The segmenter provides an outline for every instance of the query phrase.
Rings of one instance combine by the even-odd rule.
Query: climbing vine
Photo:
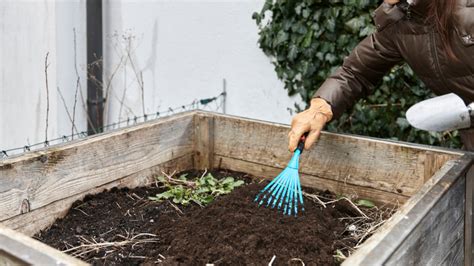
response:
[[[307,105],[316,89],[323,83],[326,78],[342,64],[343,60],[362,39],[375,31],[371,15],[380,2],[372,0],[266,0],[261,11],[253,13],[253,18],[259,28],[259,46],[271,59],[277,75],[285,83],[285,88],[290,96],[299,94]],[[405,118],[406,109],[417,102],[433,96],[407,65],[399,65],[392,69],[383,79],[372,95],[359,101],[354,107],[337,120],[331,122],[328,126],[328,131],[351,133],[384,138],[451,147],[460,147],[460,140],[457,132],[434,133],[417,130],[409,126]],[[295,110],[300,111],[307,106],[295,105]]]

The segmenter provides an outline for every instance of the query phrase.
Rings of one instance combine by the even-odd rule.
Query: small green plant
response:
[[[335,252],[335,255],[333,255],[334,259],[335,259],[336,263],[340,264],[344,262],[347,258],[341,250],[337,249]]]
[[[244,184],[244,181],[236,180],[232,177],[228,177],[218,180],[210,172],[206,175],[203,175],[195,181],[189,181],[186,174],[184,174],[175,179],[170,176],[158,176],[157,180],[163,184],[167,189],[165,192],[158,194],[154,197],[149,197],[149,199],[157,201],[171,200],[177,204],[188,205],[191,201],[201,206],[207,205],[217,197],[232,192],[235,188]]]
[[[355,204],[360,207],[370,208],[374,208],[375,206],[375,205],[372,201],[365,199],[360,199],[356,201]]]

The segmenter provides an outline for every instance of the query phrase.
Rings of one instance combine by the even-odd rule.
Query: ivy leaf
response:
[[[278,33],[273,45],[275,47],[287,41],[289,37],[288,33],[282,30],[281,29]]]
[[[303,48],[306,48],[310,46],[311,44],[313,34],[313,30],[309,30],[306,34],[302,44]]]
[[[297,59],[298,51],[298,47],[295,45],[291,45],[288,55],[288,60],[291,62],[295,61],[296,57]]]
[[[261,23],[262,19],[261,15],[257,12],[254,12],[252,15],[252,19],[256,20],[257,25]]]

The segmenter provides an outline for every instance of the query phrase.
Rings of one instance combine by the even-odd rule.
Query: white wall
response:
[[[222,91],[222,79],[227,79],[227,113],[237,115],[278,122],[289,123],[290,115],[286,108],[292,108],[296,99],[289,99],[269,60],[258,47],[257,27],[251,17],[253,12],[261,9],[264,0],[245,1],[123,0],[104,0],[104,50],[105,85],[110,88],[106,110],[108,123],[143,113],[141,95],[137,80],[143,78],[145,101],[145,111],[149,113],[189,103],[196,99],[217,95]],[[49,139],[71,133],[71,123],[64,106],[64,101],[72,116],[77,79],[79,75],[82,90],[79,94],[75,119],[79,132],[86,129],[86,113],[83,105],[86,94],[86,23],[85,0],[0,0],[0,70],[0,150],[45,141],[46,99],[44,61],[46,53],[50,52],[48,73],[50,96]],[[61,100],[57,88],[62,92],[65,100]],[[76,32],[76,50],[74,47],[74,28]],[[124,96],[124,104],[119,103]]]
[[[227,79],[227,113],[237,115],[285,123],[290,123],[290,115],[286,108],[293,108],[295,99],[290,99],[277,77],[270,62],[257,45],[258,31],[256,24],[251,18],[252,13],[261,9],[264,1],[207,1],[159,0],[155,1],[105,0],[105,14],[104,19],[107,42],[105,60],[108,72],[106,80],[110,80],[117,66],[122,66],[112,79],[111,93],[117,95],[110,98],[109,104],[110,112],[109,121],[116,121],[121,116],[142,114],[141,94],[135,73],[142,73],[144,82],[146,112],[152,112],[158,108],[163,109],[191,102],[195,99],[216,95],[222,91],[222,79]],[[130,110],[124,107],[120,110],[120,103],[117,99],[121,99],[125,88],[127,97],[125,103]],[[126,50],[131,50],[131,60],[120,61]],[[130,43],[123,39],[130,37]],[[130,61],[133,61],[135,72]]]
[[[58,87],[62,92],[66,102],[72,110],[76,80],[73,65],[73,38],[72,29],[76,27],[79,35],[84,35],[85,29],[84,13],[85,9],[85,0],[54,1],[42,0],[0,0],[0,63],[0,150],[46,141],[46,118],[47,102],[45,66],[45,57],[48,52],[49,114],[48,139],[71,133],[71,123],[64,109],[64,105],[58,93]],[[83,37],[79,36],[78,61],[83,67],[80,75],[84,78],[84,68],[85,44],[80,42]],[[79,106],[76,114],[79,130],[84,127],[84,111]]]

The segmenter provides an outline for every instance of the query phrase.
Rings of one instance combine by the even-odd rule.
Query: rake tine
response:
[[[255,200],[256,202],[258,199],[258,197],[265,193],[267,190],[274,186],[274,184],[278,182],[281,179],[283,172],[281,173],[268,184],[260,191]]]
[[[293,188],[293,192],[294,210],[294,215],[296,218],[298,211],[298,186],[299,176],[296,176],[295,181],[295,183]]]
[[[266,185],[264,189],[262,189],[256,197],[254,201],[256,202],[258,201],[260,196],[263,196],[261,200],[263,201],[266,197],[265,193],[269,188],[273,187],[274,184],[281,179],[282,174],[280,174],[268,184]],[[261,205],[260,203],[259,205]]]
[[[284,184],[281,184],[285,182],[284,176],[283,175],[277,180],[279,181],[275,182],[273,186],[267,191],[265,195],[261,202],[262,204],[264,200],[267,196],[268,198],[266,206],[268,206],[273,198],[275,197],[274,192],[280,188]]]
[[[296,184],[295,179],[295,177],[293,176],[291,184],[289,187],[287,199],[288,203],[288,211],[287,215],[291,215],[292,210],[294,206],[293,205],[294,192],[294,188]]]
[[[277,202],[280,200],[280,204],[283,199],[283,195],[284,195],[287,188],[287,187],[289,180],[288,176],[285,175],[285,180],[284,184],[280,187],[278,192],[272,205],[272,209],[273,208],[275,207]],[[281,196],[281,200],[280,198]]]
[[[288,199],[290,194],[291,186],[291,184],[293,180],[293,178],[291,178],[291,181],[287,187],[286,194],[285,193],[284,208],[283,213],[286,214],[287,214],[287,209],[288,211],[289,207],[292,208],[289,205]]]
[[[287,180],[287,179],[283,174],[279,183],[278,181],[278,186],[276,186],[274,190],[267,192],[271,194],[271,196],[267,203],[267,206],[269,206],[272,198],[273,199],[274,197],[274,201],[275,203],[278,199],[282,189],[286,186]]]
[[[298,178],[298,182],[297,180],[298,186],[298,191],[299,201],[301,205],[301,210],[304,211],[304,206],[302,192],[300,180],[299,175]]]
[[[286,179],[287,179],[287,184],[285,186],[283,192],[282,190],[282,195],[281,195],[282,197],[278,204],[278,209],[280,209],[283,203],[284,205],[285,201],[285,197],[287,193],[288,185],[288,184],[291,180],[290,176],[288,175]]]

